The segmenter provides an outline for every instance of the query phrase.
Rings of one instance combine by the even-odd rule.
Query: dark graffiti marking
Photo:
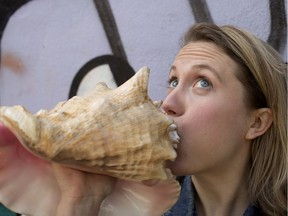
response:
[[[119,86],[132,77],[135,73],[132,67],[128,63],[126,54],[123,46],[121,40],[111,7],[108,0],[94,0],[94,2],[104,29],[112,51],[113,55],[108,55],[97,57],[91,60],[84,65],[78,72],[74,78],[70,90],[69,94],[69,98],[77,94],[80,85],[84,77],[94,68],[98,66],[108,64],[110,69],[112,73],[117,86]]]
[[[210,12],[206,2],[206,0],[188,0],[192,10],[192,12],[194,16],[197,23],[204,22],[213,23],[213,20],[210,14]]]
[[[94,0],[95,5],[97,9],[99,16],[101,20],[107,37],[111,48],[114,55],[123,59],[123,60],[127,60],[127,58],[120,37],[115,20],[108,0]]]
[[[1,40],[3,33],[3,32],[8,21],[11,15],[23,5],[30,1],[31,0],[0,0],[0,40]]]
[[[105,64],[109,65],[110,69],[112,73],[117,86],[119,86],[132,77],[135,73],[133,69],[126,61],[121,58],[111,55],[106,55],[98,57],[92,59],[83,66],[78,72],[74,78],[74,79],[71,86],[69,94],[69,98],[70,98],[76,95],[80,85],[85,76],[91,71],[98,66],[105,65]]]
[[[286,17],[285,4],[284,0],[269,0],[270,4],[270,12],[271,22],[270,33],[269,37],[267,41],[270,45],[280,53],[282,53],[285,48],[285,46],[287,43],[287,22]],[[188,0],[192,10],[194,16],[197,23],[204,22],[214,23],[213,22],[213,20],[210,14],[210,12],[206,2],[206,0]]]
[[[287,21],[286,17],[287,15],[285,9],[285,4],[284,0],[270,0],[270,11],[271,23],[270,34],[268,39],[268,43],[272,46],[279,52],[281,53],[281,51],[285,49],[285,45],[287,44]]]

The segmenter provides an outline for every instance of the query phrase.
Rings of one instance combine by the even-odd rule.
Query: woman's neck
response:
[[[250,169],[243,169],[243,173],[230,172],[226,172],[226,176],[224,175],[210,176],[203,174],[193,175],[191,178],[197,192],[196,205],[199,216],[232,216],[236,216],[243,215],[250,203],[248,191],[247,186],[248,173],[246,171]]]

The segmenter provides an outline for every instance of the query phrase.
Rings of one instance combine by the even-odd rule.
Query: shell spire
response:
[[[131,95],[135,94],[135,96],[133,98],[134,102],[140,102],[148,99],[149,98],[147,92],[148,88],[148,84],[150,71],[148,67],[142,67],[134,76],[119,87],[117,89],[116,88],[114,93],[116,94],[120,93],[121,94],[127,93],[127,95]],[[137,98],[136,96],[137,94]]]

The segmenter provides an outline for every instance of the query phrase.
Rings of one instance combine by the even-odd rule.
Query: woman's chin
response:
[[[178,161],[176,157],[176,160],[175,161],[171,161],[167,162],[166,167],[170,169],[172,174],[175,176],[179,176],[190,175],[192,170],[191,171],[191,167],[187,167],[187,163],[184,163],[179,160],[179,159],[178,157]]]
[[[166,165],[166,167],[170,169],[172,174],[176,176],[177,176],[181,173],[178,171],[182,171],[181,170],[177,162],[177,158],[175,161],[168,161]]]

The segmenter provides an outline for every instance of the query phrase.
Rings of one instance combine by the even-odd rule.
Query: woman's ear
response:
[[[253,121],[248,130],[245,137],[246,139],[251,140],[262,135],[268,130],[271,125],[273,121],[273,119],[272,110],[269,108],[260,108],[256,110],[253,115]]]

